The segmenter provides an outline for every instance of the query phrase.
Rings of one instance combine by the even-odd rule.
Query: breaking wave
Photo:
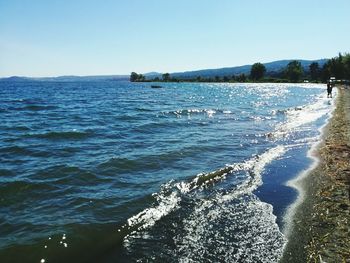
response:
[[[286,149],[282,146],[277,146],[244,162],[231,165],[210,173],[199,174],[188,182],[169,182],[163,186],[160,192],[152,195],[156,200],[154,206],[147,208],[127,220],[127,222],[121,229],[128,230],[124,240],[125,247],[135,255],[133,250],[142,239],[148,239],[153,226],[171,214],[183,213],[187,208],[183,204],[189,202],[192,209],[181,216],[182,220],[181,224],[183,228],[173,239],[176,248],[173,252],[180,262],[198,262],[198,256],[204,254],[200,251],[212,251],[218,259],[228,257],[232,260],[251,256],[251,261],[264,255],[267,263],[270,258],[275,258],[279,256],[285,240],[276,223],[276,219],[272,212],[272,206],[260,201],[252,192],[262,183],[261,175],[268,164],[285,153]],[[237,180],[237,184],[227,189],[216,192],[210,185],[218,183],[224,179],[242,172],[246,174],[242,180]],[[224,242],[220,250],[213,252],[211,246],[215,241],[210,236],[214,234],[210,229],[210,224],[216,224],[217,242]],[[240,224],[247,224],[243,228],[252,235],[252,240],[245,238],[235,225],[234,217],[238,217],[242,220]],[[209,199],[201,197],[201,192],[208,190],[213,192]],[[269,242],[261,242],[269,234]],[[225,218],[230,221],[230,225],[223,222]],[[267,253],[270,249],[274,249],[275,253]],[[232,233],[230,239],[225,235]],[[256,247],[258,243],[265,246]],[[144,254],[141,258],[145,261]],[[159,229],[163,227],[156,225]],[[229,233],[227,227],[231,229]],[[200,240],[201,245],[197,244]],[[254,212],[256,217],[253,217]]]

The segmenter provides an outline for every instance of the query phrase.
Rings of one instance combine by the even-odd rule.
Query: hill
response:
[[[221,77],[228,76],[244,74],[249,75],[252,65],[245,65],[241,66],[233,67],[229,67],[214,69],[208,69],[191,71],[170,73],[171,77],[185,79],[200,77],[213,77],[217,76]],[[276,73],[280,72],[293,60],[291,59],[289,60],[280,60],[267,63],[263,63],[266,68],[267,75]],[[328,59],[320,59],[318,60],[299,60],[304,70],[308,72],[310,63],[317,62],[321,68],[324,65]],[[148,80],[155,77],[159,77],[163,74],[160,73],[153,72],[144,74]]]
[[[21,82],[36,81],[67,82],[71,82],[80,81],[84,82],[95,81],[124,81],[129,80],[129,76],[127,75],[99,75],[95,76],[69,76],[47,77],[43,77],[39,78],[33,77],[21,77],[15,76],[4,78],[0,78],[0,82]]]
[[[37,81],[67,82],[82,81],[82,82],[89,81],[124,81],[129,80],[129,75],[98,75],[96,76],[69,76],[47,77],[38,78],[28,77],[24,77],[14,76],[6,78],[0,78],[0,82],[14,82]],[[207,69],[191,71],[170,73],[171,77],[182,79],[191,79],[196,78],[199,76],[205,78],[213,78],[217,76],[222,77],[228,76],[229,77],[242,74],[249,75],[252,65],[242,65],[244,66],[229,67],[214,69]],[[266,69],[266,75],[273,75],[278,73],[282,71],[292,60],[280,60],[272,62],[264,63]],[[317,62],[321,68],[329,59],[320,59],[318,60],[299,60],[301,64],[305,71],[308,71],[311,63]],[[148,80],[157,77],[161,77],[163,73],[154,72],[151,72],[143,74]]]

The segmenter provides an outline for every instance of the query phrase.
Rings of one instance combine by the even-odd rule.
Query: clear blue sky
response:
[[[15,75],[26,76],[90,75],[111,74],[128,74],[132,71],[143,73],[152,71],[170,72],[233,66],[284,59],[313,59],[333,57],[339,52],[350,52],[350,0],[175,0],[48,0],[0,0],[0,77]]]

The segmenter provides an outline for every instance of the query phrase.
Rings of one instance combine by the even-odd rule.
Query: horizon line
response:
[[[84,75],[78,74],[76,75],[72,74],[62,75],[40,76],[34,76],[18,75],[14,75],[0,76],[0,79],[7,78],[17,77],[22,78],[36,78],[40,79],[49,78],[72,77],[107,77],[107,76],[111,77],[115,76],[116,77],[125,77],[130,76],[131,72],[134,72],[132,71],[128,74],[98,74]],[[200,71],[205,70],[214,70],[231,68],[240,67],[250,66],[254,64],[254,63],[250,64],[246,64],[233,66],[226,66],[213,68],[197,69],[181,71],[176,71],[170,72],[170,74],[183,73]],[[329,58],[320,58],[318,59],[280,59],[267,62],[254,62],[257,63],[268,64],[270,63],[284,61],[294,61],[292,60],[301,61],[314,61],[325,60],[329,60]],[[169,73],[169,72],[147,71],[149,72],[140,73],[144,75],[152,73],[157,74]]]

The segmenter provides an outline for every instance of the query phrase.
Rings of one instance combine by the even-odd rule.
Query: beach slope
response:
[[[281,262],[350,262],[350,202],[349,198],[350,192],[350,90],[343,87],[338,87],[338,93],[335,112],[325,129],[323,137],[323,141],[319,146],[317,150],[317,156],[319,160],[318,166],[302,179],[301,183],[304,193],[304,197],[301,203],[296,209],[291,222],[291,228],[288,234],[288,243],[285,248]]]

